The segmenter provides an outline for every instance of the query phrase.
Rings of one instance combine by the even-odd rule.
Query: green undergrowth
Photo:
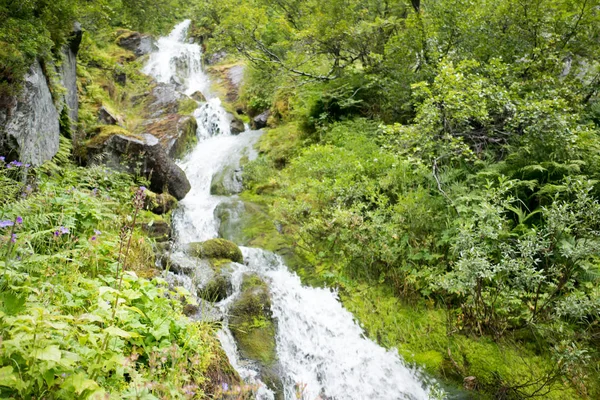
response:
[[[154,273],[154,255],[151,241],[143,235],[136,223],[153,217],[146,212],[139,210],[144,191],[133,177],[99,167],[87,168],[76,167],[68,161],[68,144],[64,139],[59,154],[55,159],[34,170],[0,164],[0,218],[3,222],[0,232],[0,398],[51,398],[58,399],[89,398],[115,399],[136,398],[204,398],[220,391],[221,382],[240,383],[223,362],[213,325],[188,320],[182,313],[183,304],[191,299],[184,289],[171,287]]]
[[[340,294],[341,299],[347,309],[354,314],[371,339],[388,348],[396,348],[406,362],[417,365],[428,373],[439,378],[444,382],[456,382],[452,385],[460,388],[463,378],[471,376],[476,378],[475,385],[480,394],[477,398],[493,398],[492,393],[505,393],[517,397],[524,397],[539,393],[543,398],[552,399],[577,398],[577,392],[555,377],[555,362],[547,353],[535,347],[535,342],[516,337],[508,337],[496,342],[489,338],[463,335],[454,330],[450,315],[443,309],[430,304],[406,304],[391,292],[389,288],[379,284],[369,285],[349,281],[347,285],[343,285]],[[548,379],[547,385],[538,392],[540,379]],[[514,392],[508,388],[519,386],[519,392]]]

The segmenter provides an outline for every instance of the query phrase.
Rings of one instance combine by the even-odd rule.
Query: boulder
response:
[[[230,125],[231,134],[233,135],[237,135],[245,131],[245,127],[243,121],[235,117],[234,116]]]
[[[145,123],[144,128],[145,132],[150,134],[159,140],[163,148],[171,158],[176,159],[183,157],[186,153],[190,151],[197,142],[197,120],[192,116],[176,114],[167,114],[166,116],[149,120]]]
[[[190,184],[183,170],[170,159],[160,144],[159,140],[152,135],[132,136],[121,134],[114,134],[100,140],[92,140],[87,145],[87,159],[90,164],[101,162],[110,167],[117,170],[130,173],[140,173],[150,180],[150,190],[159,193],[167,192],[179,200],[183,199],[191,188]]]
[[[229,327],[237,344],[242,357],[256,362],[259,366],[259,376],[268,387],[275,392],[275,399],[283,399],[283,384],[278,371],[279,367],[276,350],[276,328],[271,309],[271,301],[267,285],[257,274],[247,274],[243,277],[240,296],[234,301],[229,310]]]
[[[107,125],[121,125],[121,119],[114,113],[105,106],[101,106],[98,111],[98,121],[100,124]]]
[[[270,116],[270,111],[268,110],[264,112],[253,118],[252,121],[251,125],[252,129],[257,130],[264,128],[267,126],[268,119]]]
[[[22,93],[14,101],[10,101],[11,105],[6,109],[0,109],[0,151],[6,156],[19,159],[23,162],[39,165],[53,157],[58,152],[60,131],[59,120],[59,113],[56,108],[40,62],[36,60],[25,77]]]
[[[157,194],[147,190],[147,194],[144,201],[144,208],[158,215],[166,214],[177,206],[178,201],[174,197],[167,193]]]
[[[226,165],[213,175],[211,180],[210,193],[213,195],[227,196],[240,193],[243,189],[242,182],[242,168],[235,165]]]
[[[134,53],[138,57],[143,55],[148,54],[154,50],[155,46],[153,38],[149,35],[138,33],[140,32],[125,31],[117,38],[116,43],[121,47]]]
[[[212,239],[202,242],[192,243],[188,244],[186,251],[190,255],[201,258],[214,259],[227,259],[239,263],[243,263],[243,256],[241,251],[235,243],[224,239],[216,238],[218,239]]]
[[[207,101],[205,96],[199,91],[195,91],[190,97],[195,100],[199,102],[205,102]]]
[[[213,263],[211,266],[214,272],[214,276],[200,288],[197,293],[198,297],[205,300],[213,302],[218,302],[224,300],[233,293],[233,287],[231,279],[232,271],[230,263]]]

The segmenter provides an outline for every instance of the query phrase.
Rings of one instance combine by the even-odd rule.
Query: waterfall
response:
[[[260,249],[242,248],[246,264],[234,264],[233,281],[234,293],[218,305],[226,315],[229,306],[239,294],[243,273],[256,272],[269,284],[272,300],[272,311],[277,322],[276,347],[287,400],[296,399],[299,390],[303,399],[358,400],[428,399],[431,391],[421,372],[407,366],[394,350],[386,350],[367,338],[351,313],[344,309],[336,293],[329,289],[303,286],[297,275],[289,271],[280,257]],[[175,249],[187,243],[207,240],[218,236],[218,223],[214,216],[215,207],[228,197],[210,195],[212,175],[245,153],[255,157],[251,150],[262,132],[247,130],[236,137],[231,134],[229,126],[231,118],[222,107],[219,99],[211,93],[211,81],[202,69],[200,46],[186,42],[190,20],[178,24],[169,36],[161,38],[144,71],[161,83],[175,85],[181,93],[189,95],[197,91],[202,92],[208,101],[200,104],[194,114],[199,123],[198,134],[199,142],[195,149],[179,163],[187,175],[192,187],[186,198],[180,202],[173,221],[176,234]],[[274,394],[258,381],[253,365],[241,359],[225,319],[219,338],[232,364],[245,380],[260,384],[257,399],[274,399]],[[189,277],[176,278],[181,285],[192,286]]]

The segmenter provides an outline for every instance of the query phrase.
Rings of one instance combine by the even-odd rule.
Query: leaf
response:
[[[99,388],[98,384],[94,381],[90,379],[86,379],[83,374],[79,373],[80,374],[75,374],[70,376],[64,383],[72,385],[76,393],[80,394],[86,390],[95,390]]]
[[[33,352],[34,358],[41,360],[52,361],[59,362],[62,356],[60,349],[57,345],[50,345],[41,350],[34,350]]]
[[[112,336],[115,336],[123,338],[129,338],[140,337],[140,335],[134,332],[128,332],[114,326],[112,326],[105,329],[104,332],[107,333]]]
[[[0,386],[4,386],[18,389],[20,385],[19,384],[19,380],[17,376],[13,371],[13,366],[8,366],[0,368]]]

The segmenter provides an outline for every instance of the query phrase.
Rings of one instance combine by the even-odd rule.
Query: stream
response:
[[[285,399],[328,400],[348,400],[429,399],[431,394],[430,381],[421,372],[405,364],[394,349],[386,350],[367,338],[351,313],[342,306],[336,293],[330,289],[304,286],[297,275],[289,270],[279,256],[261,249],[241,247],[244,257],[244,264],[234,264],[233,281],[233,294],[216,305],[225,316],[231,303],[239,294],[243,274],[249,272],[256,272],[268,283],[272,301],[272,311],[277,325],[276,342]],[[198,122],[198,144],[179,164],[189,179],[192,189],[180,203],[173,220],[175,239],[173,257],[187,258],[180,250],[185,244],[218,237],[219,222],[213,213],[218,204],[229,199],[225,196],[214,196],[210,194],[212,176],[226,166],[238,163],[243,155],[251,159],[257,156],[253,148],[262,133],[248,129],[235,137],[230,130],[231,116],[223,108],[219,99],[211,90],[211,80],[202,68],[202,51],[200,46],[189,42],[186,35],[191,22],[187,20],[176,26],[169,35],[158,40],[157,49],[151,54],[144,71],[159,82],[172,84],[181,92],[187,95],[200,91],[208,101],[199,104],[194,114]],[[232,365],[246,382],[258,385],[256,399],[274,399],[275,394],[259,381],[256,367],[249,361],[241,358],[225,318],[218,336]],[[170,280],[189,289],[209,278],[206,266],[193,264],[194,278],[168,272]],[[297,392],[298,386],[304,388],[299,398]]]

